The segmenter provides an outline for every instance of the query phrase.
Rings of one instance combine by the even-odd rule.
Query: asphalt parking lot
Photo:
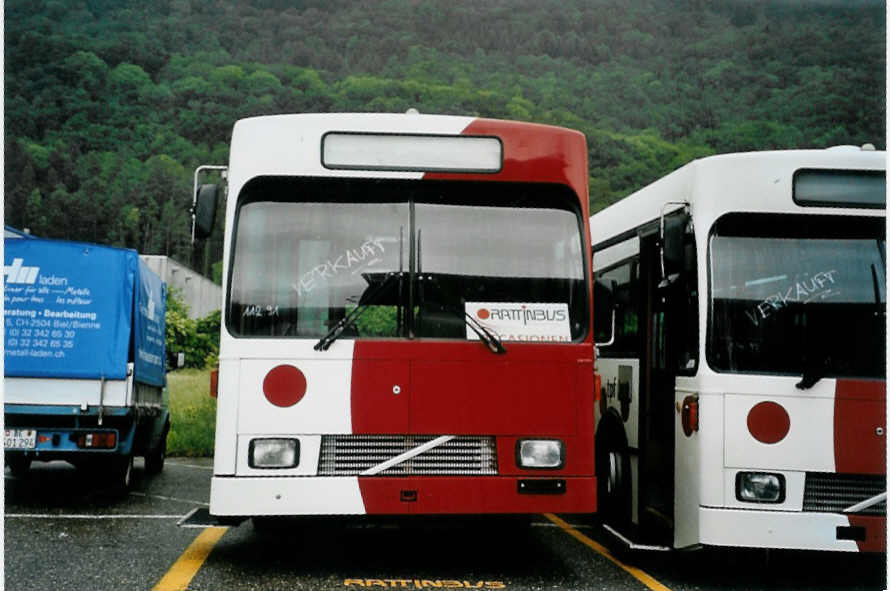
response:
[[[211,472],[209,459],[171,458],[160,476],[146,477],[138,461],[131,490],[123,496],[98,488],[83,474],[63,462],[35,463],[25,479],[5,474],[5,588],[9,590],[230,589],[270,590],[399,588],[544,590],[661,589],[677,590],[754,589],[885,589],[886,556],[802,552],[707,549],[693,552],[621,555],[621,561],[608,556],[603,547],[608,538],[593,522],[576,516],[535,516],[529,521],[473,518],[402,521],[354,519],[278,520],[259,528],[249,521],[233,528],[191,529],[176,527],[178,519],[196,507],[207,507]]]

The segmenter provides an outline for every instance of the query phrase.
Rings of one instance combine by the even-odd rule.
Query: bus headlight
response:
[[[738,500],[746,502],[767,503],[782,503],[785,499],[785,477],[780,474],[749,472],[739,472],[736,477],[736,495]]]
[[[547,440],[528,439],[517,442],[517,462],[520,468],[536,468],[555,469],[563,467],[565,460],[564,455],[564,446],[562,441],[556,440]]]
[[[254,439],[250,441],[248,463],[251,468],[267,469],[272,468],[292,468],[297,466],[299,462],[299,439],[269,438],[265,439]]]

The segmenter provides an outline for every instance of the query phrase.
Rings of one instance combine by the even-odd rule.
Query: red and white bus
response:
[[[210,513],[221,518],[284,515],[312,515],[591,512],[595,509],[592,312],[586,139],[580,132],[542,125],[466,117],[407,114],[282,115],[244,119],[235,124],[231,143],[225,225],[223,322],[221,331],[216,435]],[[212,225],[216,188],[206,184],[196,191],[196,225],[203,236]]]
[[[598,509],[609,529],[629,544],[665,549],[703,545],[855,551],[883,551],[886,537],[885,313],[886,307],[885,154],[870,146],[721,155],[694,161],[591,217],[595,282],[597,363],[604,393],[597,411]]]

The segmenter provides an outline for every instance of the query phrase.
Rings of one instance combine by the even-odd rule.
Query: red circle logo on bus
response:
[[[749,411],[747,418],[747,427],[752,436],[759,441],[766,444],[773,444],[783,440],[790,430],[790,418],[785,408],[775,402],[765,401],[757,404]]]
[[[489,318],[490,314],[489,310],[482,308],[477,311],[477,315],[479,319],[485,320]]]
[[[267,374],[263,382],[263,392],[268,401],[277,407],[290,407],[299,402],[305,395],[307,388],[307,382],[304,374],[297,368],[291,365],[278,365]]]

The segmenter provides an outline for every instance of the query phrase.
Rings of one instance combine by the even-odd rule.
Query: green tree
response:
[[[220,314],[218,310],[201,319],[190,319],[188,306],[184,302],[179,291],[171,287],[167,292],[165,322],[166,320],[166,347],[168,368],[174,369],[178,367],[178,354],[183,352],[185,359],[185,367],[196,368],[203,368],[216,362],[219,349]]]
[[[152,82],[149,76],[139,65],[123,63],[112,69],[108,76],[108,83],[111,91],[121,100],[133,101],[138,98],[145,88],[151,86]]]

